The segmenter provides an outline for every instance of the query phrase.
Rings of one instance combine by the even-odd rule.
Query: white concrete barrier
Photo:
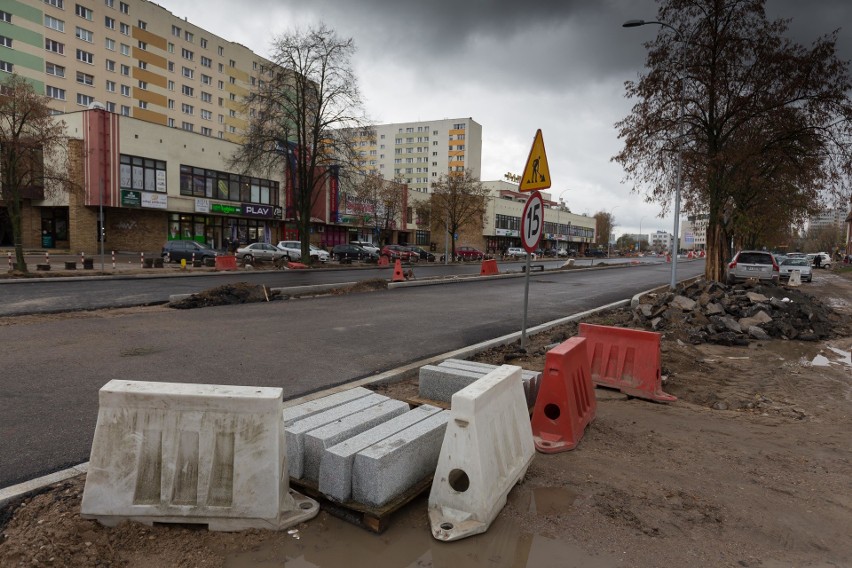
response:
[[[128,519],[150,525],[155,522],[205,524],[214,532],[258,528],[281,530],[314,517],[320,511],[317,503],[290,490],[282,415],[282,388],[273,388],[145,382],[113,380],[100,389],[98,416],[81,508],[82,516],[112,527]]]
[[[504,365],[453,395],[450,415],[429,499],[428,509],[433,536],[439,540],[450,541],[485,532],[505,504],[510,490],[525,474],[535,452],[531,427],[522,384],[521,367]]]
[[[792,270],[790,274],[788,285],[792,287],[796,287],[800,286],[802,282],[801,279],[801,272],[797,270]]]

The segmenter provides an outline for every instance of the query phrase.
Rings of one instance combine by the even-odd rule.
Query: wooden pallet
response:
[[[290,487],[310,497],[319,502],[321,509],[338,518],[378,534],[382,533],[389,526],[390,518],[394,513],[431,487],[433,476],[430,475],[392,501],[381,507],[377,508],[353,501],[341,503],[332,500],[318,490],[318,485],[308,480],[290,478]]]

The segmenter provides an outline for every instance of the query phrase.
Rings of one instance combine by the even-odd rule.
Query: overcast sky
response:
[[[658,5],[652,0],[540,0],[534,3],[511,0],[255,0],[238,5],[232,0],[158,0],[158,4],[194,24],[268,57],[272,38],[294,28],[323,21],[343,37],[353,37],[358,50],[354,62],[369,117],[377,124],[468,117],[482,125],[482,180],[500,180],[506,172],[522,173],[537,128],[542,129],[553,186],[549,189],[555,199],[562,195],[572,212],[591,215],[602,210],[614,214],[617,234],[673,230],[672,215],[660,218],[660,205],[645,203],[642,195],[623,183],[623,169],[609,159],[622,148],[613,124],[628,114],[631,104],[624,96],[623,82],[637,77],[645,62],[644,42],[656,36],[658,25],[623,29],[620,24],[629,19],[655,20]],[[804,45],[840,26],[838,50],[845,60],[852,59],[852,3],[848,0],[767,0],[769,18],[792,18],[789,35]]]

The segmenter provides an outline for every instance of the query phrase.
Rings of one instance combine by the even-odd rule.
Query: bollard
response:
[[[13,269],[13,267],[12,256],[11,251],[7,251],[8,261],[9,267],[9,269],[10,273]]]
[[[85,262],[85,255],[84,251],[81,251],[81,264],[82,266]]]
[[[192,262],[193,268],[195,265],[195,252],[193,252],[192,255]]]
[[[140,255],[140,268],[144,268],[144,252],[141,252]]]
[[[168,264],[170,264],[170,253],[171,252],[167,251],[165,259],[165,263]]]
[[[116,268],[115,253],[114,249],[112,252],[111,250],[112,258],[112,267],[114,271]]]
[[[50,265],[49,256],[49,252],[46,251],[45,254],[45,264],[49,266]]]

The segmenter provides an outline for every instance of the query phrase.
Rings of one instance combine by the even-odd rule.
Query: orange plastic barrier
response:
[[[298,262],[287,262],[287,268],[290,269],[307,269],[310,268],[306,265],[302,263]]]
[[[544,453],[556,453],[574,449],[582,438],[586,426],[594,419],[596,411],[596,401],[587,354],[586,339],[580,336],[569,339],[547,353],[545,366],[531,421],[535,446],[538,451]]]
[[[491,275],[495,275],[500,273],[497,266],[496,259],[490,259],[488,260],[483,260],[481,265],[481,269],[480,276]]]
[[[215,256],[215,269],[227,271],[232,270],[237,270],[236,256]]]
[[[694,258],[694,254],[693,251],[691,251],[687,254],[687,258],[689,259],[693,259]]]
[[[392,278],[392,282],[404,282],[406,279],[404,274],[402,270],[401,260],[397,259],[395,263],[393,276]]]
[[[676,402],[676,397],[662,391],[661,380],[660,333],[582,323],[579,327],[579,336],[587,338],[587,352],[589,357],[592,381],[597,385],[617,389],[627,395],[659,402]]]
[[[388,266],[389,264],[389,260],[388,256],[384,255],[381,255],[378,260],[377,266]]]
[[[666,262],[668,263],[672,262],[672,259],[671,254],[667,254],[666,257]]]

